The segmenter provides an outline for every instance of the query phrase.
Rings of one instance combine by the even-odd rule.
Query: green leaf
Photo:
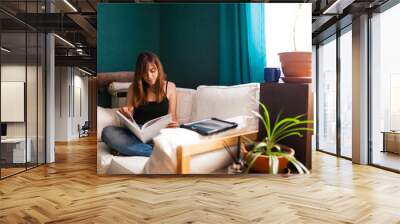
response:
[[[270,117],[269,112],[265,105],[261,102],[260,101],[260,106],[261,106],[264,112],[265,120],[267,124],[267,129],[268,127],[267,132],[269,138],[271,135],[271,130]]]
[[[291,136],[297,135],[299,137],[303,137],[303,135],[299,132],[293,132],[289,133],[283,136],[276,140],[276,142],[282,141],[281,140]]]
[[[248,165],[245,171],[245,173],[248,173],[251,168],[252,167],[254,163],[261,154],[262,153],[253,153],[249,152],[246,157],[245,159]]]
[[[253,111],[251,112],[256,116],[261,119],[262,122],[267,133],[267,135],[268,137],[270,133],[269,132],[269,127],[265,119],[263,119],[265,118],[260,115],[262,114],[257,113],[259,112]]]
[[[279,139],[280,139],[280,137],[292,132],[307,131],[311,131],[314,129],[310,128],[291,128],[293,129],[289,129],[283,132],[276,135],[276,138]],[[276,142],[278,142],[277,140]]]
[[[282,114],[282,111],[280,111],[277,116],[274,123],[274,128],[276,125],[279,121]]]
[[[289,156],[291,155],[286,155],[285,157],[288,161],[294,165],[297,171],[301,174],[302,174],[304,173],[300,166],[297,164],[294,158],[295,157]]]
[[[292,163],[300,174],[305,174],[303,173],[310,174],[310,171],[299,161],[293,156],[289,155],[284,156],[288,159],[288,161]]]
[[[288,126],[294,123],[292,122],[286,122],[283,124],[278,128],[276,128],[276,126],[274,126],[273,135],[274,136],[278,135],[276,134],[278,133],[282,130],[286,128]]]
[[[267,158],[269,158],[269,162],[268,163],[269,167],[268,165],[269,173],[272,174],[273,174],[273,156],[271,155]]]
[[[273,174],[278,174],[279,170],[279,159],[275,156],[273,156],[273,162],[274,160],[273,169]]]
[[[279,160],[276,156],[272,155],[270,155],[269,158],[269,173],[272,174],[277,174],[279,171]]]
[[[297,121],[296,119],[292,118],[285,118],[281,120],[275,125],[274,126],[272,133],[273,132],[274,133],[278,130],[280,126],[286,123],[293,123]]]
[[[281,147],[280,146],[275,144],[274,147],[275,148],[279,151],[281,151]]]
[[[260,152],[262,153],[266,151],[267,147],[267,143],[263,142],[258,143],[253,149],[253,152]],[[261,149],[266,148],[263,150]]]
[[[304,170],[306,174],[310,174],[310,172],[307,167],[304,166],[301,162],[296,159],[295,158],[295,162]]]
[[[282,134],[282,132],[286,131],[287,130],[292,127],[300,125],[305,124],[313,123],[314,122],[310,120],[306,120],[304,121],[298,121],[290,123],[288,123],[282,126],[281,127],[280,129],[275,131],[274,134],[274,136],[278,136]]]

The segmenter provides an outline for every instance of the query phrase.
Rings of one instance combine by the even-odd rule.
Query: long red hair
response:
[[[165,75],[163,67],[157,55],[153,53],[149,52],[144,52],[139,54],[136,63],[134,79],[133,86],[133,105],[135,108],[141,105],[147,104],[148,94],[147,88],[150,86],[144,81],[144,77],[147,72],[149,64],[155,64],[157,68],[158,72],[158,76],[156,81],[154,87],[156,98],[156,102],[160,103],[166,96],[164,91]]]

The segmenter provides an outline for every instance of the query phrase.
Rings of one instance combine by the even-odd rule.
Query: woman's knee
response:
[[[116,136],[118,136],[119,130],[117,130],[121,127],[112,126],[108,126],[104,128],[103,128],[101,136],[101,138],[103,142],[108,142],[110,140],[115,139]]]
[[[108,126],[102,129],[101,138],[104,143],[108,138],[108,137],[112,131],[112,127],[111,129],[112,126]]]
[[[108,126],[103,129],[102,134],[102,141],[106,143],[110,147],[119,152],[125,155],[132,156],[150,156],[152,152],[152,145],[146,144],[141,142],[138,138],[128,131],[122,127],[114,126]]]

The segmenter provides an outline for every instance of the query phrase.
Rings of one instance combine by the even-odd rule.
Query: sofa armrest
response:
[[[212,152],[224,148],[224,143],[229,146],[237,145],[238,141],[240,137],[244,136],[253,140],[257,138],[258,131],[252,131],[248,132],[245,132],[219,138],[202,141],[201,143],[191,145],[179,146],[177,148],[177,173],[182,174],[186,174],[190,173],[190,161],[193,156],[209,152]]]

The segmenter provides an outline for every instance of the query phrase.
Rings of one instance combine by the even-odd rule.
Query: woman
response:
[[[163,67],[157,55],[149,52],[144,52],[139,55],[137,59],[134,80],[129,88],[127,96],[127,106],[118,110],[128,118],[132,115],[138,125],[142,125],[148,121],[167,114],[171,114],[172,118],[172,122],[167,125],[171,128],[178,127],[176,115],[176,87],[174,83],[166,80]],[[109,146],[123,155],[134,156],[150,156],[153,149],[152,144],[147,144],[142,142],[133,134],[127,129],[123,127],[110,126],[103,129],[102,136],[102,140]]]

